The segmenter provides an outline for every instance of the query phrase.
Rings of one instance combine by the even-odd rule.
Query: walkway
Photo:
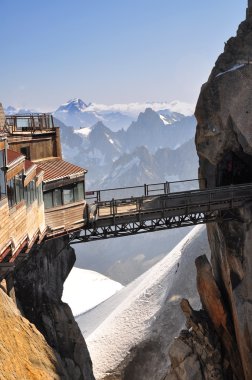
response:
[[[238,213],[234,210],[240,207],[247,201],[252,200],[252,184],[244,184],[200,190],[193,190],[170,192],[170,187],[174,184],[182,184],[186,182],[174,182],[161,184],[149,185],[146,192],[146,186],[120,189],[113,189],[86,193],[91,198],[96,196],[96,202],[89,205],[88,219],[88,223],[77,237],[74,243],[92,241],[103,239],[125,236],[135,234],[189,226],[205,223],[232,220],[238,218]],[[119,191],[127,189],[138,190],[141,188],[145,190],[145,194],[141,196],[135,196],[124,198],[119,198],[108,200],[103,200],[101,195],[113,191],[117,195]],[[160,193],[154,195],[150,195],[154,186],[159,186]],[[187,186],[195,180],[187,181]]]

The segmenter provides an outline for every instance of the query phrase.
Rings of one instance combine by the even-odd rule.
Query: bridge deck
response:
[[[217,221],[231,220],[235,218],[234,210],[242,206],[247,201],[252,200],[252,184],[241,184],[202,190],[195,190],[150,196],[133,197],[121,199],[113,199],[109,201],[99,201],[90,206],[91,214],[89,221],[75,242],[82,241],[82,242],[134,234],[172,228],[188,226]]]

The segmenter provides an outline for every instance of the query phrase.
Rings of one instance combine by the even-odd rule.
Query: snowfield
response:
[[[204,226],[197,226],[163,259],[133,282],[102,304],[76,319],[86,340],[93,363],[95,376],[97,380],[103,379],[107,373],[111,373],[119,367],[123,369],[124,363],[134,363],[134,355],[139,359],[142,354],[141,365],[132,367],[138,372],[134,374],[134,379],[154,380],[163,378],[169,365],[168,356],[168,346],[172,339],[182,328],[184,320],[179,304],[182,298],[188,298],[193,307],[198,308],[200,304],[196,289],[196,274],[194,266],[194,261],[197,256],[204,254],[209,254],[208,242]],[[148,355],[144,354],[144,345],[149,348],[150,342],[152,348]]]
[[[80,269],[74,267],[71,271],[69,275],[64,284],[64,289],[62,299],[62,301],[66,303],[70,306],[74,316],[77,316],[93,308],[102,302],[110,297],[123,288],[121,284],[106,277],[96,272],[89,270]]]

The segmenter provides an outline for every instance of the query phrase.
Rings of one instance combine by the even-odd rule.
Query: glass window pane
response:
[[[53,201],[52,192],[50,191],[45,193],[44,194],[44,204],[46,209],[54,207],[53,206]]]
[[[84,183],[82,182],[79,183],[78,182],[74,189],[75,201],[79,201],[84,199]]]
[[[63,189],[63,204],[68,204],[74,202],[74,195],[73,188],[69,188],[67,189]]]
[[[62,205],[62,198],[61,193],[62,193],[61,189],[55,189],[54,192],[54,206],[57,206]]]
[[[22,198],[21,197],[21,193],[22,189],[21,185],[21,181],[18,175],[17,177],[16,175],[15,180],[15,185],[16,199],[16,203],[19,203],[20,202]]]
[[[38,203],[40,206],[43,200],[42,186],[42,182],[37,188],[37,195],[38,199]]]
[[[34,202],[36,198],[35,187],[35,182],[33,179],[31,182],[31,201]]]
[[[3,194],[6,194],[5,181],[5,175],[3,171],[1,169],[4,165],[4,153],[5,153],[3,149],[1,152],[0,150],[0,200]]]
[[[14,205],[15,201],[15,195],[14,182],[12,178],[9,182],[8,180],[7,187],[8,202],[10,207],[12,207]]]

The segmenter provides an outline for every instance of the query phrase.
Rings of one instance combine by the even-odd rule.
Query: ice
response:
[[[245,66],[245,64],[237,64],[235,65],[231,68],[228,70],[224,72],[222,72],[216,75],[216,77],[218,77],[230,72],[235,71]]]

